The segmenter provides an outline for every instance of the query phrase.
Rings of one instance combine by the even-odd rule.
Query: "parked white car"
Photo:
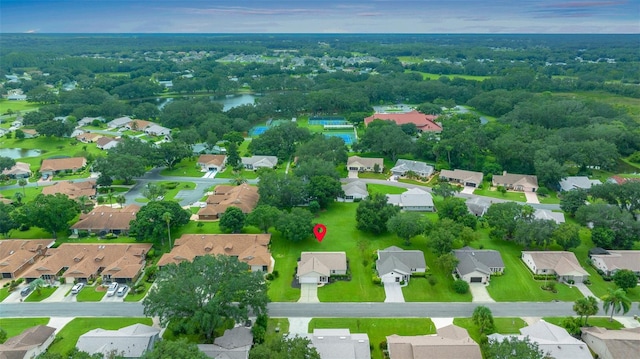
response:
[[[77,294],[83,289],[84,285],[84,283],[77,283],[72,287],[71,294]]]
[[[118,283],[114,282],[110,284],[107,291],[107,296],[110,297],[115,295],[119,286]]]

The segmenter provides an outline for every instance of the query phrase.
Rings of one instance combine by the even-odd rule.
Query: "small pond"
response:
[[[31,149],[11,148],[0,148],[0,156],[5,157],[9,157],[13,159],[17,159],[29,157],[36,157],[41,155],[42,151],[37,149]]]

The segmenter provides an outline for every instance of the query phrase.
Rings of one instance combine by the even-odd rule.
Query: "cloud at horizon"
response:
[[[640,33],[640,0],[485,0],[340,0],[233,0],[192,0],[188,1],[168,0],[3,0],[0,4],[0,33],[38,32],[43,33]]]

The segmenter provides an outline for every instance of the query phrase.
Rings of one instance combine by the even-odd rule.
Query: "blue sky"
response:
[[[0,0],[0,32],[79,33],[312,33],[640,33],[640,0],[398,0],[139,0]]]

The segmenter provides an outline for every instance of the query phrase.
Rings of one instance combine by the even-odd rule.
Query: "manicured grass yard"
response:
[[[6,113],[10,110],[14,112],[37,109],[40,105],[36,103],[32,103],[27,101],[16,101],[4,99],[0,99],[0,115],[4,115]]]
[[[77,298],[76,298],[78,302],[95,302],[99,301],[103,298],[106,293],[106,288],[101,288],[98,286],[93,287],[91,286],[87,286],[77,294]],[[101,290],[95,290],[97,289],[103,289]]]
[[[224,171],[217,174],[216,173],[216,178],[225,178],[232,179],[236,177],[236,173],[235,175],[232,167],[226,167]],[[256,171],[250,170],[242,170],[239,175],[243,178],[246,179],[254,179],[258,178],[258,174]]]
[[[309,332],[313,332],[313,329],[348,328],[351,333],[367,333],[369,337],[370,343],[373,348],[372,355],[372,359],[382,359],[383,355],[380,348],[380,343],[386,340],[386,336],[394,334],[401,335],[419,335],[436,334],[436,329],[430,318],[401,318],[403,319],[390,318],[313,318],[309,324]]]
[[[521,256],[522,247],[514,243],[501,240],[493,240],[489,239],[486,229],[480,230],[482,238],[479,242],[472,243],[471,246],[476,248],[480,245],[484,245],[484,249],[494,249],[500,251],[503,260],[505,264],[505,271],[503,276],[492,276],[490,284],[487,289],[492,298],[497,301],[549,301],[554,299],[564,301],[573,301],[582,297],[581,293],[574,287],[570,288],[566,284],[556,283],[557,294],[540,289],[544,284],[544,280],[538,281],[533,279],[533,275],[520,258]]]
[[[117,318],[77,318],[68,323],[57,335],[53,343],[48,349],[49,353],[65,354],[75,347],[78,339],[81,335],[91,330],[99,328],[110,330],[115,330],[138,323],[148,325],[152,325],[152,318],[133,318],[119,317]]]
[[[40,289],[40,294],[39,296],[35,290],[23,301],[28,302],[39,302],[47,298],[53,294],[58,288],[59,287],[45,287]]]
[[[560,203],[560,199],[558,197],[558,193],[554,191],[550,191],[549,195],[547,196],[542,196],[538,195],[538,198],[541,204],[558,204]]]
[[[128,291],[128,293],[124,299],[125,302],[136,302],[142,300],[147,293],[150,288],[151,288],[152,284],[145,281],[140,282],[143,283],[145,287],[145,289],[142,293],[133,294],[131,290]]]
[[[513,318],[503,317],[501,318],[494,318],[495,329],[494,333],[505,334],[520,334],[519,330],[527,325],[525,321],[520,318]],[[479,344],[481,341],[481,334],[478,327],[473,322],[472,318],[454,318],[453,324],[467,329],[471,338]]]
[[[49,322],[49,318],[33,318],[26,317],[22,318],[0,318],[0,328],[4,329],[7,333],[7,337],[11,337],[21,334],[25,329],[40,325],[45,325]]]
[[[10,295],[10,293],[8,289],[8,287],[5,287],[0,289],[0,302],[1,302],[5,299]]]
[[[430,274],[436,278],[436,283],[432,286],[426,278],[411,278],[409,282],[408,286],[402,288],[403,294],[406,302],[471,302],[472,296],[470,292],[463,295],[454,292],[452,288],[452,276],[441,271],[433,265]],[[427,263],[433,263],[436,257],[427,255],[427,259],[432,258],[432,260],[427,260]]]
[[[23,140],[13,138],[9,139],[5,137],[0,138],[0,147],[6,148],[38,149],[43,152],[38,156],[19,159],[19,161],[31,164],[31,169],[33,173],[40,168],[41,160],[57,156],[73,157],[78,156],[86,156],[87,154],[100,155],[105,153],[102,150],[98,149],[96,144],[87,144],[79,143],[76,139],[39,136],[38,138],[21,139]],[[86,152],[82,149],[86,147]]]
[[[197,162],[198,156],[194,156],[183,160],[175,165],[173,169],[168,169],[166,168],[161,171],[161,175],[166,176],[172,176],[195,177],[201,177],[205,174],[202,172],[200,167],[196,166]]]
[[[407,189],[405,188],[376,184],[367,184],[367,190],[372,197],[374,193],[389,194],[401,194],[407,191]]]
[[[268,342],[270,340],[275,339],[279,336],[281,336],[289,331],[289,322],[287,318],[269,318],[268,320],[267,331],[265,335],[265,342]],[[276,332],[276,328],[280,328],[278,332]]]
[[[588,322],[588,326],[596,326],[601,327],[612,330],[615,330],[624,328],[624,325],[614,319],[614,320],[610,322],[608,317],[589,317]],[[561,323],[566,317],[543,317],[543,320],[555,325],[562,326]]]
[[[481,196],[496,198],[513,201],[526,202],[526,196],[521,192],[509,191],[504,194],[498,191],[495,187],[490,187],[490,182],[485,182],[482,189],[475,189],[473,194]]]

